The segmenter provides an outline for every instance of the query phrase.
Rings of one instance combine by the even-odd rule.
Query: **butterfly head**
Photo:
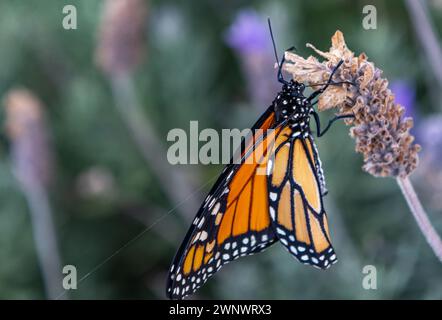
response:
[[[298,81],[290,80],[290,81],[283,84],[282,91],[295,97],[300,96],[302,96],[305,89],[305,85],[302,83],[296,82]]]

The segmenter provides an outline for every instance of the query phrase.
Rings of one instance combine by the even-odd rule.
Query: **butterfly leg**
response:
[[[355,83],[348,81],[342,81],[338,82],[332,82],[328,85],[334,85],[347,84],[355,86]],[[317,83],[319,84],[308,85],[304,85],[307,87],[312,87],[324,85],[327,85],[327,83]]]
[[[315,111],[314,110],[313,114],[315,121],[317,129],[317,136],[320,137],[324,135],[330,128],[332,124],[336,121],[340,119],[352,118],[356,117],[352,114],[348,114],[340,115],[336,116],[330,120],[329,121],[327,125],[323,131],[321,131],[320,125],[320,121],[318,113]]]
[[[332,80],[333,77],[338,68],[342,65],[344,61],[342,60],[340,60],[340,61],[333,70],[326,84],[320,89],[313,92],[307,99],[310,102],[319,95],[321,94],[333,83]]]

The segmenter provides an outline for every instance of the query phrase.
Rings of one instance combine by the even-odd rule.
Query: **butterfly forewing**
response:
[[[275,141],[274,135],[269,135],[264,131],[258,131],[248,140],[243,143],[245,150],[242,154],[244,159],[240,163],[228,165],[210,192],[198,213],[181,247],[176,255],[168,276],[167,294],[169,298],[180,299],[192,293],[200,287],[205,281],[225,264],[239,257],[258,252],[264,249],[276,241],[269,215],[269,210],[266,169],[268,160],[274,147]],[[270,107],[252,128],[266,130],[274,126],[274,115]],[[261,150],[257,153],[249,152],[253,149]],[[276,129],[276,135],[282,130]],[[251,156],[256,158],[249,162]]]

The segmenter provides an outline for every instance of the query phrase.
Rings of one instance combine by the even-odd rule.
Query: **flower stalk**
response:
[[[52,155],[48,132],[44,117],[42,103],[29,91],[22,89],[18,89],[9,91],[4,100],[6,111],[6,118],[7,133],[11,143],[11,157],[14,174],[27,201],[31,218],[35,246],[45,288],[47,299],[56,299],[63,290],[62,285],[62,268],[53,216],[49,199],[48,188],[53,174]]]
[[[403,178],[397,178],[396,180],[398,184],[417,223],[425,237],[428,243],[432,248],[435,254],[442,263],[442,241],[441,239],[433,227],[423,207],[416,194],[412,184],[408,177]]]

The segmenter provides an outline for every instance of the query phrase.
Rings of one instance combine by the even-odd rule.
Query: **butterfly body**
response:
[[[313,110],[313,106],[304,94],[305,87],[304,84],[291,80],[290,82],[283,84],[282,89],[277,95],[272,104],[274,108],[276,122],[278,123],[284,120],[287,120],[290,127],[294,129],[293,135],[306,137],[310,132],[309,122]]]

